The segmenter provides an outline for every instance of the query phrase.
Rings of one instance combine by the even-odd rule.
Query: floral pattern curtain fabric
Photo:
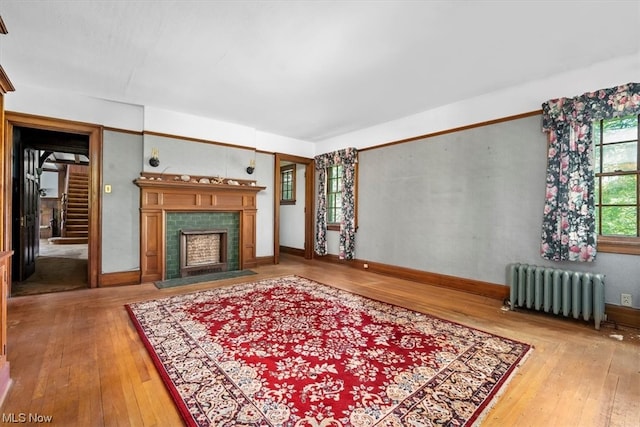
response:
[[[319,183],[318,194],[318,204],[316,216],[316,228],[315,251],[318,255],[327,255],[326,233],[327,227],[327,202],[326,198],[327,168],[336,165],[342,165],[343,174],[342,179],[343,184],[342,193],[342,217],[340,228],[339,259],[354,259],[355,241],[355,165],[357,161],[357,148],[347,148],[333,152],[320,155],[315,157],[315,167],[318,174]]]
[[[607,119],[640,113],[640,83],[629,83],[628,84],[587,93],[573,98],[561,98],[548,101],[542,105],[543,113],[543,131],[549,133],[547,181],[542,233],[541,254],[543,258],[556,261],[566,260],[573,261],[594,261],[596,256],[596,244],[597,232],[595,227],[594,178],[592,155],[592,124],[594,120]]]

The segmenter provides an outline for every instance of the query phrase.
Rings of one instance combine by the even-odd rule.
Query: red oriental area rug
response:
[[[126,305],[131,317],[188,426],[345,426],[470,425],[476,423],[530,349],[528,345],[427,315],[359,296],[297,276],[288,276]]]

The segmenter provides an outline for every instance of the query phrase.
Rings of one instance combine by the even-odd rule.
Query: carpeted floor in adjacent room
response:
[[[51,244],[46,240],[40,240],[40,254],[36,260],[36,272],[25,281],[11,283],[11,297],[82,289],[87,287],[88,253],[88,244],[63,244],[57,245]]]

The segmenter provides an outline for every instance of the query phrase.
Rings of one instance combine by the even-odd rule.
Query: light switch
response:
[[[107,183],[104,187],[105,194],[106,193],[111,193],[112,189],[112,186],[108,184]]]

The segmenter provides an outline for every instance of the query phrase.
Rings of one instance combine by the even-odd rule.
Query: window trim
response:
[[[281,166],[280,169],[280,205],[296,205],[296,164],[288,164],[290,165]],[[283,199],[283,175],[291,171],[291,191],[292,199]]]
[[[354,167],[354,205],[355,227],[356,232],[358,228],[358,188],[359,168],[359,164],[355,162]],[[331,223],[327,222],[327,230],[334,231],[340,231],[340,223]],[[329,187],[328,184],[326,189],[327,203],[327,210],[328,208],[328,191]],[[343,166],[341,165],[333,165],[336,166]],[[328,168],[327,169],[327,176],[328,174]]]
[[[595,223],[597,235],[597,252],[636,255],[640,255],[640,236],[622,236],[602,235],[600,227],[602,219]],[[597,186],[597,190],[600,200],[595,200],[596,209],[603,208],[602,200],[601,177],[612,176],[633,175],[637,175],[636,190],[636,204],[639,214],[636,220],[639,222],[638,227],[640,227],[640,187],[640,145],[637,149],[636,171],[628,171],[602,172],[602,155],[600,152],[600,165],[594,165],[594,169],[601,170],[598,174],[594,171],[594,185]],[[636,122],[637,130],[636,141],[640,144],[640,120],[640,115],[636,114]],[[596,145],[594,140],[594,150],[601,149],[605,145],[603,141],[603,135],[599,135],[600,144]],[[600,123],[600,132],[603,132],[602,119],[596,121]]]
[[[608,236],[598,235],[597,239],[597,248],[598,252],[609,253],[613,253],[635,255],[640,255],[640,237],[626,237]]]

